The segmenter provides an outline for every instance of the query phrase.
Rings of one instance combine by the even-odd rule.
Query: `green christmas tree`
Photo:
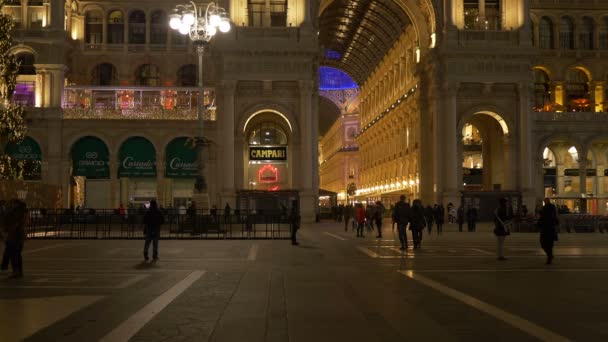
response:
[[[15,89],[19,66],[15,55],[9,53],[13,44],[11,34],[13,22],[11,17],[1,13],[5,0],[0,0],[0,179],[23,179],[24,170],[36,167],[29,162],[16,160],[5,153],[6,146],[10,143],[16,144],[20,142],[25,138],[26,132],[26,126],[24,109],[10,102],[12,96]]]

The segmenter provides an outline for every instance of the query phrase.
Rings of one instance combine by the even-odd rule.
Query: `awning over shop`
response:
[[[118,175],[121,179],[123,177],[134,178],[141,178],[156,177],[156,156],[155,149],[151,142],[145,138],[141,137],[131,137],[122,144],[119,154],[119,162]]]
[[[165,176],[168,178],[193,178],[197,176],[197,168],[198,164],[197,159],[197,150],[189,145],[187,137],[181,137],[173,140],[166,146],[166,171]]]
[[[39,145],[35,140],[30,137],[25,137],[25,139],[19,143],[7,143],[5,152],[12,158],[18,161],[25,161],[24,166],[23,178],[26,180],[41,180],[41,150]]]
[[[109,164],[109,154],[108,149],[104,142],[100,139],[92,136],[88,136],[80,139],[73,145],[71,153],[73,166],[72,175],[75,176],[83,176],[92,179],[106,179],[110,177]]]

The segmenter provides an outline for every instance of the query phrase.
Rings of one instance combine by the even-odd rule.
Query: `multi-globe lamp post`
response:
[[[169,26],[173,29],[184,35],[188,35],[190,39],[196,47],[198,56],[198,85],[199,89],[198,102],[198,135],[195,139],[198,159],[197,174],[193,198],[198,197],[203,209],[208,208],[207,186],[204,174],[203,148],[205,144],[204,133],[204,115],[205,111],[204,100],[203,69],[203,59],[205,50],[210,41],[218,32],[225,33],[229,32],[231,28],[231,24],[226,11],[214,1],[207,4],[197,6],[194,2],[190,1],[190,3],[177,5],[172,14],[169,15]]]

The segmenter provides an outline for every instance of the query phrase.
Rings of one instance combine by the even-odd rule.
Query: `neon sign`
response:
[[[258,182],[261,183],[277,183],[279,178],[278,177],[278,169],[270,164],[268,164],[261,167],[258,171]]]

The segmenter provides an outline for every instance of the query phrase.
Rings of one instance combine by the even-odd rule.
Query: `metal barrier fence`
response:
[[[163,210],[164,223],[161,227],[160,239],[289,239],[291,228],[287,214],[274,212],[268,213],[253,212],[224,215],[201,210],[185,213],[180,210]],[[116,210],[101,210],[87,209],[78,211],[68,210],[58,210],[30,209],[29,223],[26,228],[27,237],[31,239],[144,239],[143,219],[145,212],[139,210],[127,211],[123,214]]]
[[[588,233],[597,232],[603,233],[608,231],[608,216],[581,214],[563,214],[558,216],[560,223],[557,229],[561,232],[565,232],[569,233],[574,232],[579,233],[590,232]],[[538,228],[536,224],[537,220],[534,218],[527,218],[523,219],[519,219],[515,220],[515,231],[520,232],[538,232]]]

